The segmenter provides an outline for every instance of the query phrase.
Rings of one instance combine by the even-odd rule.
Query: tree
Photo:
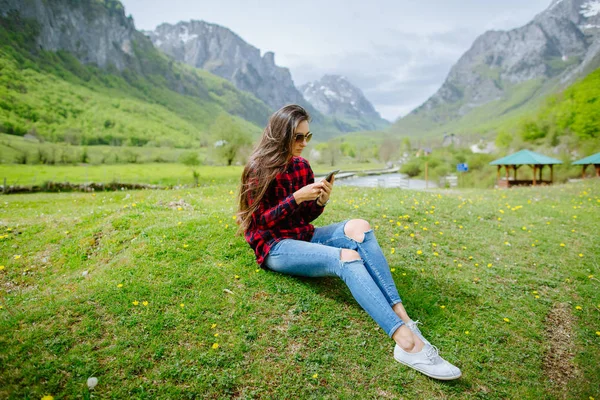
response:
[[[179,158],[179,161],[183,164],[191,167],[200,165],[200,160],[198,154],[198,152],[194,151],[189,151],[191,152],[186,152],[182,154]]]
[[[324,157],[327,161],[332,167],[336,165],[339,161],[341,154],[341,145],[340,141],[336,140],[332,140],[327,143],[327,147],[325,149],[325,157]]]
[[[228,166],[232,165],[240,149],[251,144],[251,138],[235,120],[232,116],[222,113],[217,117],[210,130],[216,140],[215,146],[217,149],[217,154],[226,161]]]
[[[501,131],[497,136],[495,140],[495,143],[498,148],[506,149],[510,146],[513,141],[513,136],[507,132],[505,131]]]
[[[400,146],[396,140],[390,138],[386,138],[381,145],[379,151],[379,156],[382,161],[386,163],[390,161],[396,154]]]

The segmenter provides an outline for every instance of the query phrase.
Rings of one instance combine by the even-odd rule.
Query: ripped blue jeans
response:
[[[275,244],[271,249],[265,261],[265,266],[270,270],[285,274],[308,277],[338,276],[344,281],[359,304],[390,337],[404,323],[393,310],[392,306],[401,302],[387,262],[372,230],[367,231],[361,243],[347,236],[344,231],[347,221],[326,226],[315,228],[314,235],[310,242],[291,239],[285,239]],[[361,259],[349,261],[341,261],[341,249],[350,249],[358,252]]]

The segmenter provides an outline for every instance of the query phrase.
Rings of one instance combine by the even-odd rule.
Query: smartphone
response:
[[[331,181],[334,175],[341,171],[339,170],[335,170],[328,173],[328,174],[324,179],[331,183]]]

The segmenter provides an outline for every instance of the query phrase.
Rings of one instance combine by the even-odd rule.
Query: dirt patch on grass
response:
[[[546,375],[553,384],[553,390],[559,397],[566,398],[567,394],[568,383],[578,375],[579,373],[573,361],[575,353],[575,349],[573,329],[573,319],[567,304],[557,304],[551,309],[546,318],[545,324],[546,328],[545,336],[550,348],[544,358],[543,368]]]
[[[175,209],[180,210],[184,209],[189,210],[193,210],[193,207],[183,199],[181,199],[177,201],[172,201],[168,203],[167,207],[171,209]],[[158,205],[163,205],[163,203],[159,201]]]

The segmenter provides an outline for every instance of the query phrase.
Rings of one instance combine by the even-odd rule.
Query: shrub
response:
[[[418,160],[412,160],[407,163],[403,164],[400,170],[400,172],[412,177],[418,176],[421,172],[421,166]]]

